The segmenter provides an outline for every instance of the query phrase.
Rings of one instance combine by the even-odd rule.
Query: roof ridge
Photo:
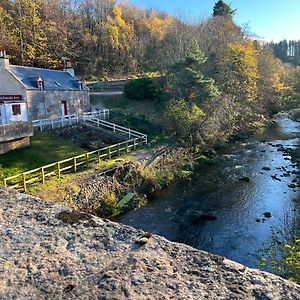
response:
[[[67,73],[73,77],[68,71],[62,70],[51,69],[43,68],[34,67],[24,66],[15,65],[11,65],[8,67],[13,67],[24,68],[33,69],[42,70],[51,71],[60,72]]]

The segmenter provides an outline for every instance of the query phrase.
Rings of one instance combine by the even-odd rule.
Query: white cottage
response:
[[[82,113],[90,110],[90,103],[89,90],[74,74],[74,69],[69,67],[61,71],[46,69],[11,65],[5,51],[0,51],[0,90],[1,124],[9,124],[10,122],[31,120],[64,116],[69,114]]]

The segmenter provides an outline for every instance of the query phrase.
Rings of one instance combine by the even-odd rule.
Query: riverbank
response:
[[[23,298],[46,299],[62,298],[67,299],[112,299],[168,299],[172,298],[189,299],[288,299],[295,300],[300,298],[300,286],[271,274],[250,269],[227,259],[204,252],[179,243],[173,243],[157,235],[152,235],[145,244],[138,242],[146,232],[98,218],[94,216],[59,206],[30,196],[5,189],[0,189],[0,230],[2,238],[0,279],[2,283],[0,293],[0,298],[7,299]]]
[[[298,184],[299,170],[291,155],[292,149],[296,149],[299,142],[299,124],[288,119],[278,119],[276,124],[271,125],[254,137],[233,143],[224,148],[218,150],[218,164],[204,165],[200,169],[195,171],[190,180],[182,184],[175,184],[164,190],[157,192],[150,202],[142,208],[119,217],[118,221],[125,224],[161,235],[173,241],[185,243],[199,249],[218,254],[252,267],[257,267],[257,252],[272,234],[272,228],[280,228],[287,213],[299,220],[299,206],[296,201],[300,193]]]

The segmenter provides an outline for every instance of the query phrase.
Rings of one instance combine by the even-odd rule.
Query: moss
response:
[[[99,216],[106,217],[110,217],[116,215],[120,213],[120,211],[118,203],[118,198],[115,192],[114,191],[110,191],[102,197],[101,201],[100,201],[98,206],[95,210],[95,213]]]

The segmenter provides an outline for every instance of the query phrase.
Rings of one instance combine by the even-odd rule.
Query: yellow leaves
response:
[[[258,69],[257,64],[257,52],[254,46],[252,41],[246,40],[242,42],[229,43],[227,47],[223,53],[223,55],[220,59],[220,65],[224,72],[227,77],[222,80],[225,80],[224,85],[226,89],[226,92],[236,92],[237,91],[249,101],[254,101],[257,97],[257,81],[259,77]]]
[[[159,17],[156,12],[152,11],[149,18],[144,18],[143,23],[146,28],[149,32],[151,36],[159,40],[162,40],[165,36],[168,28],[174,24],[174,20],[172,17],[160,18]]]
[[[204,117],[205,115],[205,114],[201,108],[200,108],[195,104],[193,104],[191,108],[191,113],[192,119],[196,121]]]
[[[116,23],[119,27],[126,27],[126,23],[125,20],[122,19],[122,11],[120,7],[116,5],[113,8],[114,19]]]
[[[128,22],[126,22],[123,18],[123,13],[121,7],[117,5],[116,4],[113,8],[113,17],[108,16],[110,17],[107,18],[107,22],[105,26],[107,30],[110,43],[113,49],[127,51],[129,51],[134,37],[134,31],[132,23]]]
[[[273,88],[275,92],[280,93],[284,92],[290,89],[290,88],[283,83],[281,78],[282,78],[281,74],[277,73],[276,73],[272,75],[271,74],[271,78],[272,88]]]

